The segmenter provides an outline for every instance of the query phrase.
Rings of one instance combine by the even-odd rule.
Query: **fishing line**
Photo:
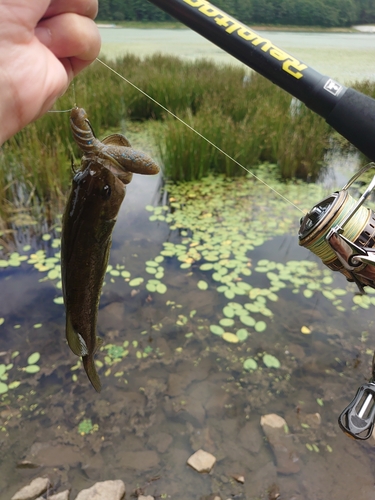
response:
[[[279,192],[260,178],[223,150],[191,126],[186,122],[180,118],[167,108],[122,75],[112,68],[107,64],[98,58],[96,60],[123,80],[141,93],[168,113],[174,118],[180,122],[204,140],[225,156],[243,169],[252,176],[285,201],[291,205],[299,211],[305,215],[306,212],[296,205],[290,200],[284,196]]]
[[[73,79],[70,86],[71,87],[73,95],[73,101],[74,103],[72,108],[64,110],[49,110],[48,113],[62,113],[71,112],[76,106],[76,100],[75,83]]]

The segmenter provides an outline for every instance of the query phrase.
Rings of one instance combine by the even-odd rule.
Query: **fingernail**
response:
[[[39,41],[44,45],[48,47],[51,43],[52,37],[51,31],[48,27],[38,26],[40,27],[36,27],[34,32]]]

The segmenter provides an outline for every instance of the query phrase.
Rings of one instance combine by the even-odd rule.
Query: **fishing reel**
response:
[[[351,282],[355,282],[361,294],[365,293],[364,286],[375,287],[375,216],[372,210],[362,205],[375,188],[375,175],[358,201],[354,200],[348,192],[351,185],[364,173],[370,169],[375,167],[375,163],[370,163],[357,172],[340,191],[335,192],[315,205],[301,220],[299,235],[299,244],[307,248],[319,257],[325,265],[334,271],[339,271]],[[372,377],[369,382],[360,387],[352,401],[339,416],[339,425],[344,432],[355,439],[365,440],[371,436],[375,423],[375,355],[372,367]]]
[[[325,265],[334,271],[338,271],[345,275],[348,281],[355,282],[361,294],[365,293],[363,287],[368,286],[375,288],[375,241],[375,215],[371,209],[362,206],[375,187],[375,175],[363,194],[356,203],[348,192],[349,187],[364,173],[370,169],[375,167],[375,163],[370,163],[353,176],[347,184],[339,191],[335,192],[315,205],[302,219],[299,234],[299,244],[307,248],[319,257]]]

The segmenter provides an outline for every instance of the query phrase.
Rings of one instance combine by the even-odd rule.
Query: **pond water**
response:
[[[251,178],[229,181],[219,178],[161,190],[161,177],[148,178],[133,176],[114,231],[110,263],[100,304],[98,328],[105,344],[96,357],[103,388],[100,396],[92,389],[79,360],[67,347],[59,274],[59,226],[29,243],[27,230],[18,232],[15,248],[0,248],[0,448],[0,500],[7,500],[32,478],[48,474],[57,491],[72,487],[71,497],[100,480],[123,479],[127,488],[127,499],[142,493],[159,498],[202,499],[216,492],[223,499],[262,499],[329,500],[353,499],[366,500],[374,497],[374,439],[361,443],[348,439],[338,428],[337,417],[369,375],[375,342],[373,312],[375,294],[359,298],[353,285],[324,267],[318,259],[297,244],[300,212]],[[374,77],[364,58],[375,55],[375,39],[368,35],[338,35],[262,32],[280,46],[302,58],[321,71],[343,79]],[[162,50],[157,39],[183,57],[223,57],[215,50],[210,52],[199,37],[184,30],[115,30],[103,30],[104,52],[116,53],[116,44],[143,55]],[[266,167],[258,174],[303,210],[310,209],[321,197],[344,184],[354,168],[350,162],[327,178],[323,186],[298,184],[280,185]],[[274,412],[286,419],[291,450],[298,459],[299,472],[281,474],[275,457],[261,430],[260,417]],[[200,475],[186,465],[187,458],[201,447],[218,459],[212,473]],[[320,55],[331,49],[332,62],[313,60],[318,46]],[[358,65],[346,69],[349,51]],[[233,478],[243,474],[244,485]]]
[[[321,73],[337,79],[343,83],[349,83],[358,80],[375,80],[375,35],[370,33],[327,33],[262,31],[260,35],[271,40],[274,44],[290,53]],[[213,44],[191,30],[147,29],[133,29],[103,28],[100,30],[103,44],[101,55],[112,59],[127,53],[133,53],[141,57],[145,57],[157,53],[162,53],[177,56],[187,60],[194,60],[198,58],[209,58],[219,63],[242,64]]]
[[[349,439],[338,429],[337,416],[354,395],[357,388],[370,374],[371,355],[375,344],[373,314],[374,294],[359,301],[353,286],[327,269],[312,255],[298,246],[296,235],[300,213],[251,178],[228,182],[220,178],[160,191],[160,178],[135,177],[128,190],[115,231],[109,269],[101,300],[98,327],[105,344],[96,357],[103,388],[100,396],[92,389],[79,361],[65,343],[65,326],[58,272],[59,228],[41,238],[36,248],[20,245],[17,255],[4,254],[0,259],[0,307],[2,350],[0,360],[1,381],[9,388],[1,397],[1,417],[0,500],[5,500],[33,478],[47,473],[58,491],[71,486],[73,499],[78,491],[100,480],[122,479],[127,485],[127,497],[142,493],[160,498],[198,499],[218,492],[222,498],[269,498],[308,499],[350,499],[367,500],[374,495],[374,441],[360,443]],[[293,456],[298,456],[299,472],[279,475],[273,453],[263,436],[259,417],[270,412],[283,416],[287,422]],[[323,196],[323,188],[313,185],[279,185],[266,168],[259,175],[305,210]],[[200,447],[216,456],[217,462],[211,474],[199,475],[186,465],[187,458]],[[245,484],[233,480],[234,475],[244,475]]]

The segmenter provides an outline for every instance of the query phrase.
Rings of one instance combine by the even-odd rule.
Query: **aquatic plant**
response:
[[[254,169],[259,162],[267,161],[277,164],[277,170],[283,178],[299,177],[313,181],[318,175],[331,131],[324,121],[302,105],[296,105],[290,96],[258,75],[246,72],[243,68],[220,66],[208,61],[185,62],[174,57],[157,55],[142,60],[134,55],[129,55],[111,63],[112,67],[173,112],[181,117],[247,168]],[[75,98],[71,89],[55,105],[56,110],[70,109],[77,98],[77,103],[90,111],[90,120],[94,129],[100,131],[124,129],[126,120],[165,120],[162,127],[156,127],[155,135],[168,177],[176,181],[199,179],[211,172],[230,176],[244,175],[242,169],[175,120],[166,117],[166,111],[97,62],[86,70],[75,80]],[[0,217],[8,219],[10,210],[20,210],[17,221],[30,224],[29,212],[45,205],[49,222],[53,222],[55,210],[61,210],[71,178],[71,161],[80,155],[72,141],[67,113],[50,113],[26,128],[2,146],[0,157]],[[368,82],[353,85],[371,95],[375,94],[375,84]]]

